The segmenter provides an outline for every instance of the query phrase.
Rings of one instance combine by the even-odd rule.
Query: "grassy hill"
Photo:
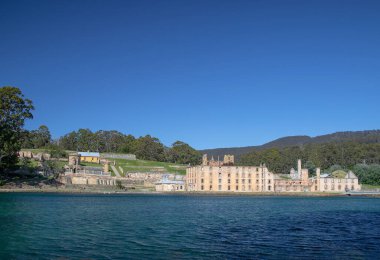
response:
[[[186,174],[186,165],[182,165],[178,164],[163,162],[152,161],[142,160],[136,160],[114,159],[108,159],[112,162],[116,161],[116,167],[118,170],[120,166],[123,169],[124,173],[133,172],[153,172],[170,173],[179,174],[183,175]]]
[[[176,164],[174,163],[162,162],[143,160],[133,160],[121,159],[105,158],[112,162],[116,161],[116,168],[118,169],[119,166],[123,168],[124,173],[133,172],[153,172],[172,173],[184,175],[186,174],[186,169],[187,165]],[[81,162],[81,165],[86,166],[98,167],[102,167],[100,164],[87,162]],[[41,148],[43,149],[22,149],[22,151],[31,151],[34,153],[42,152],[46,152],[48,150]],[[63,166],[66,162],[59,162]],[[65,151],[69,153],[74,151]]]

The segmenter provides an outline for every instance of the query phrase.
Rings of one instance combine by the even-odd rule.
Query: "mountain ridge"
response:
[[[209,149],[203,149],[198,151],[204,154],[208,154],[208,156],[222,156],[225,154],[230,154],[234,155],[238,159],[242,155],[251,152],[265,149],[276,148],[282,148],[294,146],[302,146],[307,144],[318,143],[343,142],[375,143],[380,143],[380,130],[378,129],[376,130],[350,131],[333,132],[335,133],[316,136],[312,137],[305,135],[288,136],[279,138],[261,145],[254,146],[234,147],[219,148]]]

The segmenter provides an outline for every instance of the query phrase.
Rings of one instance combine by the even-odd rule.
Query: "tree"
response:
[[[168,150],[167,155],[167,160],[170,162],[184,164],[190,164],[188,163],[195,165],[199,164],[201,161],[201,153],[197,151],[187,144],[183,142],[179,141],[177,141],[172,144],[172,147]]]
[[[91,130],[87,129],[79,129],[77,134],[78,138],[78,149],[81,151],[98,151],[98,142],[96,138],[96,136]]]
[[[47,126],[43,125],[42,125],[36,130],[29,131],[25,130],[23,131],[23,135],[22,148],[36,149],[48,146],[52,141],[50,132]]]
[[[134,143],[133,145],[132,152],[134,152],[138,158],[148,160],[159,161],[163,161],[165,156],[164,155],[164,147],[162,143],[160,142],[158,138],[152,137],[150,135],[146,135],[146,136],[138,138]]]
[[[51,135],[49,130],[47,126],[43,125],[41,125],[35,132],[34,148],[39,148],[44,147],[50,143],[51,141]]]
[[[73,131],[65,135],[59,139],[59,146],[67,150],[77,150],[78,146],[78,136],[77,132]]]
[[[26,119],[32,119],[33,117],[31,112],[34,108],[31,100],[25,98],[20,89],[8,86],[0,88],[0,172],[12,166],[17,162],[17,152],[21,149],[23,129],[24,123]]]
[[[309,175],[310,176],[315,176],[316,171],[316,167],[314,163],[313,162],[308,160],[304,165],[304,168],[308,169]]]

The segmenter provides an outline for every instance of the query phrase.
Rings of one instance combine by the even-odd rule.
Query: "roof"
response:
[[[355,179],[358,177],[351,171],[349,171],[345,177],[345,178],[350,179]]]
[[[349,171],[345,176],[344,178],[347,179],[355,179],[358,177],[351,171]],[[343,176],[342,178],[336,177],[333,176],[327,173],[324,173],[319,176],[322,178],[330,178],[339,179],[343,179]]]
[[[156,183],[157,184],[179,184],[181,185],[182,184],[183,186],[184,182],[185,181],[180,181],[170,180],[164,179],[166,180],[162,180]]]
[[[81,156],[87,157],[85,156],[100,157],[100,153],[98,152],[79,152],[77,153]]]

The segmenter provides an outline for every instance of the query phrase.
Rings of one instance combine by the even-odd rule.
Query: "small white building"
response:
[[[157,191],[164,192],[181,191],[185,191],[185,182],[183,181],[173,180],[163,179],[155,184],[155,190]]]

